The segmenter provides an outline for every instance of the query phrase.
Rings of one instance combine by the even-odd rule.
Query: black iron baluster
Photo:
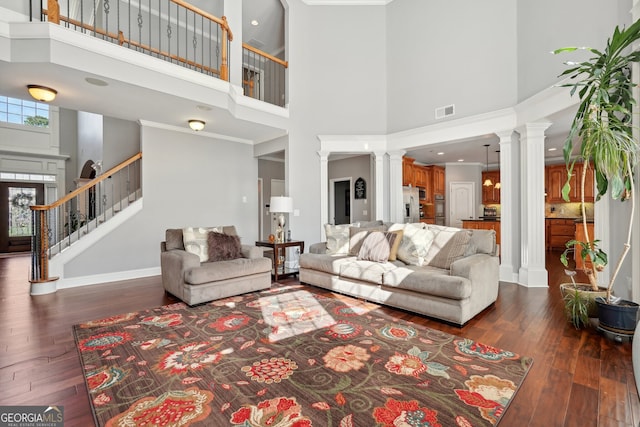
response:
[[[193,36],[192,40],[193,48],[193,61],[194,65],[192,69],[196,70],[197,68],[197,44],[196,17],[196,13],[193,13]]]
[[[171,56],[171,37],[172,33],[171,22],[171,17],[170,13],[171,7],[169,0],[167,0],[168,4],[167,5],[168,12],[167,23],[167,34],[168,42],[167,40],[168,48],[167,52],[168,54],[169,62],[173,62]]]
[[[140,47],[139,47],[141,50],[142,40],[142,29],[143,21],[142,17],[141,0],[138,0],[138,17],[139,37],[139,43]]]
[[[105,36],[103,36],[103,39],[108,38],[109,30],[109,15],[110,7],[109,0],[104,0],[103,8],[105,13]]]

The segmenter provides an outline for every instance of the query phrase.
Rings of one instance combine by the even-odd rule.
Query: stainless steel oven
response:
[[[439,225],[445,225],[445,200],[444,195],[435,194],[434,197],[435,224]]]

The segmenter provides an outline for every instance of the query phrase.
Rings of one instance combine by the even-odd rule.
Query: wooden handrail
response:
[[[219,18],[204,11],[192,5],[181,0],[170,0],[171,2],[181,6],[193,12],[202,16],[219,24],[222,28],[228,32],[229,41],[233,41],[233,36],[228,24],[226,17]]]
[[[270,60],[279,64],[286,68],[288,68],[288,62],[273,56],[254,47],[246,43],[243,43],[242,46],[244,48]]]
[[[66,195],[60,199],[48,205],[34,205],[30,206],[31,210],[44,211],[55,208],[69,201],[75,197],[99,183],[107,179],[112,175],[138,160],[142,158],[142,154],[141,152],[110,169],[98,177],[94,178],[75,190]]]

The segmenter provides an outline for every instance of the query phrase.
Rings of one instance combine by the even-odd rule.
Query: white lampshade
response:
[[[205,126],[205,122],[201,120],[196,119],[192,119],[188,121],[188,123],[191,129],[197,132],[198,131],[202,130]]]
[[[293,201],[291,197],[279,196],[272,196],[270,200],[270,211],[276,213],[289,213],[293,212]]]

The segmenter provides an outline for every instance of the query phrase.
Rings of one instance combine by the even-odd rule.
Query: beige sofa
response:
[[[405,261],[399,259],[383,262],[374,262],[361,259],[352,251],[356,227],[350,227],[349,245],[351,253],[344,253],[344,248],[336,253],[335,241],[333,247],[330,241],[312,245],[309,252],[301,255],[299,276],[301,282],[364,299],[370,301],[411,311],[461,326],[495,302],[498,294],[499,276],[499,262],[494,230],[467,230],[423,224],[412,224],[413,229],[424,227],[420,233],[430,236],[425,240],[414,242],[414,246],[408,246],[418,257],[404,256]],[[403,229],[404,224],[384,224],[382,230]],[[381,229],[379,224],[367,224],[368,228]],[[402,242],[406,244],[407,234],[402,237]],[[397,257],[401,258],[399,251]]]
[[[185,250],[183,234],[183,229],[167,229],[165,242],[161,242],[161,270],[162,282],[165,290],[188,304],[192,305],[268,288],[271,286],[271,275],[272,263],[270,259],[263,257],[263,250],[255,246],[241,245],[241,258],[210,262],[202,259],[199,255]],[[234,226],[216,227],[226,235],[237,236],[236,230]]]

